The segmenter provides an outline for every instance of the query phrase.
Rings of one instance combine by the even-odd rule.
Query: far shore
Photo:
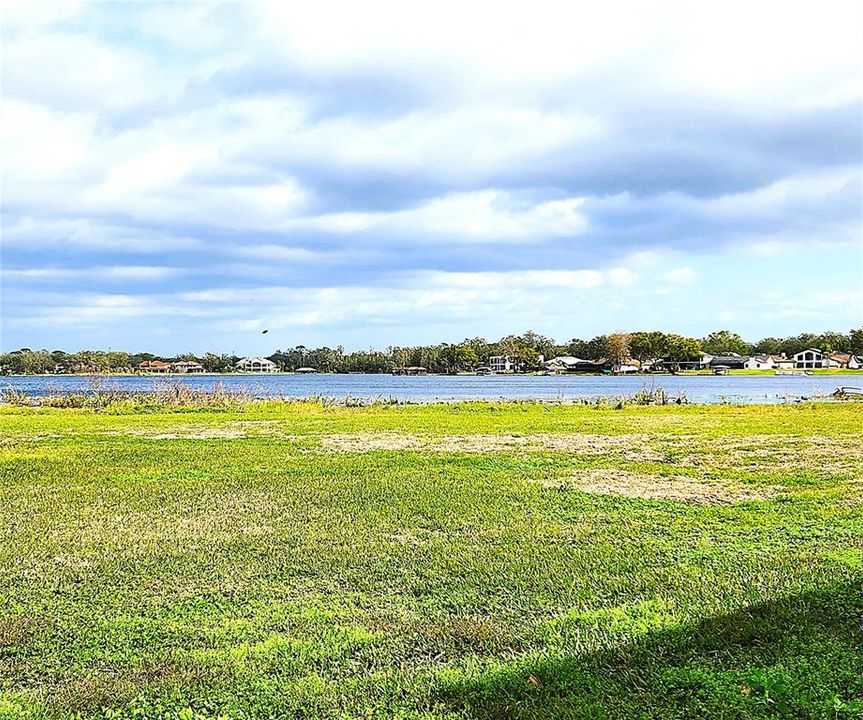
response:
[[[157,373],[127,372],[93,373],[68,373],[18,374],[0,375],[0,378],[59,378],[68,377],[101,378],[142,377],[157,379],[162,378],[175,379],[189,377],[243,377],[335,375],[392,375],[388,372],[370,373],[344,373],[321,371],[313,373],[303,373],[292,371],[277,371],[275,372],[233,372]],[[557,373],[545,373],[540,371],[520,373],[501,373],[481,374],[473,372],[443,373],[430,373],[401,377],[452,377],[456,376],[475,377],[547,377],[551,376],[566,377],[638,377],[646,379],[657,377],[712,377],[745,376],[776,376],[776,370],[727,370],[723,375],[697,370],[687,370],[676,373],[640,373],[614,374],[591,372]],[[863,369],[816,368],[807,370],[810,376],[856,376],[863,375]]]

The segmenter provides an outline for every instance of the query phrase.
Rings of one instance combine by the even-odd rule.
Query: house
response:
[[[784,353],[778,356],[776,355],[772,356],[772,361],[773,359],[775,369],[795,369],[795,362],[793,358],[788,358]]]
[[[612,372],[617,375],[626,374],[633,374],[639,372],[643,366],[640,361],[630,358],[623,362],[612,366]]]
[[[690,360],[679,360],[668,357],[659,358],[649,364],[651,371],[664,371],[669,370],[673,371],[688,370],[702,370],[711,367],[714,356],[710,354],[702,352],[699,358]]]
[[[172,368],[170,364],[159,360],[153,360],[149,361],[143,361],[137,365],[137,369],[143,372],[156,373],[170,373]]]
[[[774,369],[778,366],[772,356],[768,355],[756,355],[747,359],[743,366],[746,370],[767,370]]]
[[[736,353],[730,353],[722,355],[714,355],[709,362],[709,367],[713,369],[719,367],[727,369],[744,369],[747,363],[750,359],[749,357],[740,355]]]
[[[830,353],[828,360],[828,367],[840,369],[860,369],[863,364],[860,358],[852,354],[837,352]]]
[[[824,354],[821,350],[814,348],[809,348],[793,355],[795,368],[802,369],[822,368],[827,367],[828,361]]]
[[[190,361],[182,361],[173,363],[172,367],[175,372],[182,373],[202,373],[206,371],[203,366],[196,362]]]
[[[420,366],[410,366],[408,367],[397,367],[392,370],[393,375],[422,376],[429,374],[427,368]]]
[[[278,366],[272,361],[266,358],[256,356],[244,358],[235,365],[236,369],[245,372],[268,373],[278,372]]]
[[[509,355],[489,356],[487,365],[490,369],[492,373],[507,373],[514,372],[516,368],[514,363],[510,360]]]
[[[550,372],[558,374],[577,372],[599,372],[606,367],[606,362],[601,360],[597,361],[586,360],[572,356],[558,356],[544,363],[545,368]]]

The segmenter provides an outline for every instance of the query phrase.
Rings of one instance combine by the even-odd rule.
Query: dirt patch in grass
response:
[[[14,614],[0,618],[0,648],[8,648],[26,645],[39,639],[48,634],[52,627],[51,619],[41,616],[26,614]]]
[[[283,424],[276,421],[235,421],[214,425],[200,424],[174,425],[164,431],[157,428],[135,429],[105,432],[104,435],[115,436],[125,436],[159,440],[218,439],[230,440],[264,436],[269,437],[289,438],[296,437],[283,431]]]
[[[321,447],[330,452],[360,453],[378,451],[423,451],[483,454],[500,452],[521,451],[535,452],[550,451],[589,455],[615,454],[630,460],[649,461],[661,461],[665,455],[650,447],[648,435],[547,434],[517,435],[496,434],[492,435],[424,436],[389,433],[371,433],[350,435],[331,435],[320,438]]]
[[[199,687],[215,674],[210,669],[171,661],[162,661],[114,672],[94,672],[63,682],[47,692],[48,703],[54,710],[88,714],[102,709],[121,705],[148,688],[169,685]]]
[[[222,427],[218,428],[214,427],[200,427],[196,428],[178,428],[173,432],[166,433],[149,431],[135,431],[123,434],[155,440],[200,439],[239,439],[249,436],[244,430],[238,428]]]
[[[675,439],[669,446],[687,448],[687,454],[677,459],[678,464],[693,467],[746,467],[752,469],[769,469],[784,465],[789,467],[820,470],[828,472],[849,470],[863,461],[863,435],[852,435],[840,437],[810,436],[806,437],[783,435],[751,435],[742,437],[729,437],[706,440],[697,436],[685,436]]]
[[[661,476],[615,469],[584,470],[577,475],[564,478],[539,481],[544,487],[560,490],[572,490],[585,493],[627,497],[641,499],[672,500],[690,503],[717,504],[769,499],[781,492],[782,488],[770,486],[756,488],[696,479],[682,476]]]
[[[477,652],[498,652],[513,648],[517,643],[505,626],[489,618],[462,616],[453,618],[437,623],[427,623],[416,626],[418,645],[435,656],[457,650]]]

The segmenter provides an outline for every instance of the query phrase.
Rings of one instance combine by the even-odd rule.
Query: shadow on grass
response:
[[[677,626],[648,634],[611,649],[586,654],[549,656],[518,661],[441,680],[433,704],[474,719],[641,718],[859,718],[863,709],[860,652],[860,586],[849,583],[826,590],[802,594],[748,607],[689,626]]]

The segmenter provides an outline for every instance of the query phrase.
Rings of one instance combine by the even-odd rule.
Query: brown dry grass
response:
[[[26,614],[16,614],[0,617],[0,648],[10,648],[30,643],[45,635],[50,631],[52,624],[50,619],[45,617]]]
[[[644,461],[660,461],[664,456],[651,447],[648,435],[546,434],[518,435],[473,435],[425,436],[390,433],[348,434],[323,436],[320,440],[322,448],[330,452],[360,453],[379,451],[420,451],[480,454],[514,451],[542,452],[547,451],[589,455],[617,454],[626,459]]]
[[[154,686],[177,685],[188,687],[198,687],[214,674],[210,669],[167,660],[120,671],[106,671],[90,673],[81,677],[71,678],[47,690],[46,699],[49,705],[57,709],[85,714],[89,714],[100,709],[122,705],[143,691]]]
[[[842,471],[856,468],[863,460],[863,435],[852,435],[839,437],[775,435],[753,435],[744,437],[733,437],[706,439],[695,436],[681,436],[668,443],[669,448],[686,448],[689,452],[675,461],[682,466],[723,468],[744,467],[755,470],[765,470],[784,465],[826,471]]]
[[[783,489],[775,486],[745,487],[731,483],[701,480],[682,476],[664,476],[613,469],[595,469],[584,471],[574,476],[548,481],[539,481],[546,487],[561,490],[573,490],[585,493],[618,496],[640,499],[671,500],[692,503],[729,503],[767,499],[778,494]]]

